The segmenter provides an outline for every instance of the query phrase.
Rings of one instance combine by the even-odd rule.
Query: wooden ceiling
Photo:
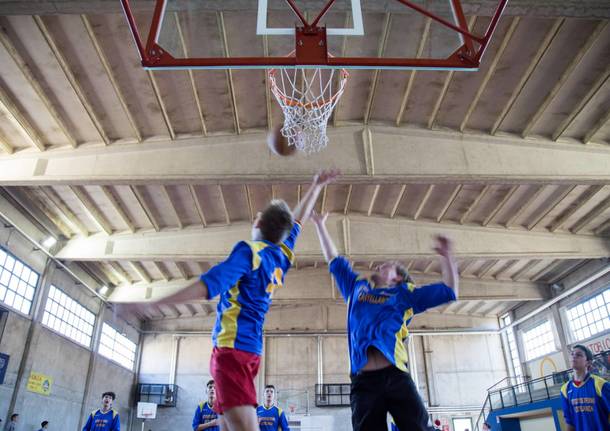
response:
[[[503,251],[512,241],[547,241],[540,250],[496,254],[476,249],[460,254],[460,270],[464,279],[493,282],[528,282],[542,285],[554,283],[589,260],[610,255],[610,61],[610,5],[598,6],[590,16],[573,16],[568,6],[554,16],[544,16],[525,4],[510,10],[502,19],[480,70],[475,73],[436,71],[352,71],[348,87],[330,122],[331,147],[342,148],[343,141],[360,139],[363,130],[390,143],[392,133],[406,141],[414,134],[430,145],[415,152],[398,152],[394,157],[413,163],[412,158],[440,159],[437,174],[412,178],[406,169],[386,177],[370,168],[372,161],[364,160],[364,175],[347,175],[340,183],[325,188],[317,209],[348,219],[371,218],[383,236],[402,223],[409,226],[455,230],[497,242]],[[33,2],[0,5],[0,180],[5,198],[63,241],[127,238],[150,234],[169,242],[172,235],[211,231],[232,234],[253,219],[253,215],[272,198],[282,198],[294,206],[305,189],[305,164],[332,164],[350,170],[350,153],[329,149],[309,161],[276,159],[264,147],[265,130],[281,122],[281,113],[267,90],[264,70],[147,72],[141,68],[124,18],[115,5],[95,4],[95,12],[83,14],[59,6],[53,14],[37,15],[27,9]],[[117,259],[102,254],[84,259],[69,256],[102,282],[112,285],[145,285],[191,279],[212,265],[221,256],[157,254],[145,248]],[[481,141],[493,149],[507,141],[531,167],[518,178],[505,173],[491,178],[480,169],[470,176],[454,174],[432,143],[436,137],[449,137],[454,143]],[[365,8],[367,34],[361,42],[343,44],[346,55],[366,51],[373,55],[398,49],[403,40],[386,36],[401,15]],[[226,53],[262,49],[239,24],[242,10],[206,11],[207,19],[220,22],[215,42],[227,40]],[[521,302],[482,297],[443,308],[440,313],[495,317]],[[205,160],[207,148],[220,147],[213,175],[203,170],[182,180],[173,173],[195,148]],[[404,261],[416,277],[438,276],[439,268],[431,253],[397,254],[387,253]],[[107,175],[79,170],[80,161],[101,159],[111,154],[117,168]],[[558,171],[548,176],[541,171],[553,169],[555,154],[572,153],[579,173]],[[209,313],[201,303],[166,313],[152,308],[141,317],[151,319],[171,315]],[[322,267],[322,256],[309,253],[297,262],[297,272]],[[357,267],[366,272],[386,254],[352,255]],[[556,239],[585,243],[574,257],[553,248]],[[62,178],[39,174],[57,160],[64,160]],[[424,26],[412,44],[426,50],[431,42]],[[142,163],[121,164],[121,154],[143,153]],[[258,177],[242,176],[236,165],[254,164]],[[484,30],[488,16],[469,16],[476,31]],[[480,150],[481,165],[502,165],[501,161]],[[603,162],[589,173],[581,157],[596,157]],[[163,159],[143,155],[148,150],[170,150]],[[263,168],[278,163],[296,167],[279,172]],[[383,250],[384,236],[371,239],[372,248]],[[145,28],[150,15],[140,10],[137,21]],[[137,177],[141,169],[151,169],[146,178]],[[538,160],[540,147],[550,156]]]

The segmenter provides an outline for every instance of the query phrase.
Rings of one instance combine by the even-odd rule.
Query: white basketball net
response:
[[[284,69],[270,69],[269,75],[271,90],[281,107],[284,115],[284,124],[281,130],[282,135],[288,139],[289,145],[295,145],[297,149],[309,154],[319,151],[327,145],[329,140],[326,133],[328,121],[345,88],[348,76],[348,72],[344,69],[319,69],[288,68]],[[339,74],[336,78],[335,73]]]

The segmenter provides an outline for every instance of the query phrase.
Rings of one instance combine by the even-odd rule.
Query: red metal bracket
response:
[[[456,16],[457,25],[431,12],[409,0],[395,0],[463,36],[463,45],[445,59],[350,57],[334,57],[327,54],[326,29],[317,25],[336,0],[328,0],[314,20],[310,24],[294,0],[285,0],[303,25],[296,27],[295,42],[295,56],[281,57],[254,57],[174,58],[162,47],[158,45],[159,30],[168,0],[157,0],[145,48],[138,30],[130,5],[130,0],[120,0],[143,65],[147,69],[248,68],[293,67],[300,65],[339,68],[384,69],[435,69],[458,70],[478,70],[481,60],[498,25],[499,20],[509,0],[499,0],[493,16],[483,36],[475,35],[469,29],[459,0],[450,0]]]

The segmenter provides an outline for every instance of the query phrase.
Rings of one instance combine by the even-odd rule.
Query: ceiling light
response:
[[[99,289],[99,294],[101,295],[105,295],[108,291],[108,286],[104,285]]]
[[[54,237],[50,236],[49,235],[42,243],[42,245],[46,248],[50,248],[54,246],[57,242],[57,241]]]

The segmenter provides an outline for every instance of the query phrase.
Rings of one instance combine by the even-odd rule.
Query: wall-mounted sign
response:
[[[0,384],[3,384],[4,382],[5,375],[7,370],[10,356],[6,354],[2,353],[0,353]]]
[[[27,389],[28,391],[44,395],[50,395],[53,381],[53,378],[40,373],[31,372],[27,384]]]
[[[595,355],[604,351],[610,350],[610,334],[606,334],[606,335],[596,338],[585,343],[586,347],[588,347]]]

